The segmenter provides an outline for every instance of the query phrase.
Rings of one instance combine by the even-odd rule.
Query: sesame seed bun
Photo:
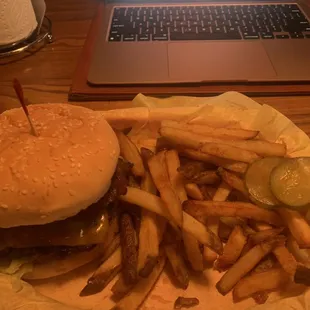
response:
[[[39,137],[31,136],[29,124],[22,108],[9,110],[0,115],[0,227],[5,228],[26,225],[35,225],[44,224],[67,218],[75,215],[103,197],[110,187],[110,182],[116,167],[119,154],[119,145],[116,135],[104,118],[101,113],[81,107],[63,104],[43,104],[39,105],[29,105],[28,110]]]

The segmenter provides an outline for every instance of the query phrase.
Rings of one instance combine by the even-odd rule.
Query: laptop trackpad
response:
[[[195,81],[199,82],[204,81],[217,81],[230,80],[234,81],[257,80],[276,77],[276,73],[273,68],[271,63],[261,43],[259,42],[216,42],[183,42],[170,43],[168,47],[169,73],[171,79],[177,81],[191,82]]]

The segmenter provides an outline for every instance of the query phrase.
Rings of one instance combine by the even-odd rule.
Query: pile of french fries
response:
[[[310,260],[310,211],[303,213],[285,208],[267,209],[259,207],[250,201],[243,177],[249,164],[262,157],[275,156],[286,157],[286,145],[259,140],[257,131],[232,128],[213,128],[208,126],[174,121],[162,121],[155,151],[144,148],[138,149],[131,139],[122,132],[117,131],[122,157],[133,164],[131,185],[121,200],[127,206],[119,217],[118,227],[120,232],[111,239],[112,248],[103,260],[101,265],[89,281],[100,283],[100,290],[104,288],[119,271],[119,277],[112,288],[112,292],[117,301],[114,309],[131,310],[139,307],[153,288],[167,262],[172,268],[175,279],[179,286],[186,290],[190,282],[190,269],[201,273],[207,268],[212,268],[223,274],[216,287],[219,294],[225,295],[231,292],[234,303],[247,298],[252,298],[259,304],[266,302],[271,291],[279,291],[294,282],[309,285],[310,279],[303,275],[309,274]],[[196,297],[178,299],[175,304],[175,308],[194,306],[200,303]],[[141,213],[133,215],[130,210],[138,207]]]

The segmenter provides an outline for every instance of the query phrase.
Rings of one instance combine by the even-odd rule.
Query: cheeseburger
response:
[[[80,107],[62,104],[28,105],[29,112],[38,136],[32,135],[26,116],[21,108],[6,111],[0,117],[0,255],[2,259],[26,259],[32,263],[32,271],[24,275],[23,279],[39,279],[53,277],[67,272],[100,257],[109,227],[110,216],[118,196],[126,193],[126,174],[129,168],[127,164],[119,159],[119,145],[116,135],[101,113]]]

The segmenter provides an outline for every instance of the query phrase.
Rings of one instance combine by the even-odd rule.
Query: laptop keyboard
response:
[[[310,39],[310,23],[297,5],[293,4],[269,5],[243,5],[193,6],[134,7],[115,7],[113,13],[108,40],[119,42],[146,41],[207,40],[246,40],[289,39]]]

